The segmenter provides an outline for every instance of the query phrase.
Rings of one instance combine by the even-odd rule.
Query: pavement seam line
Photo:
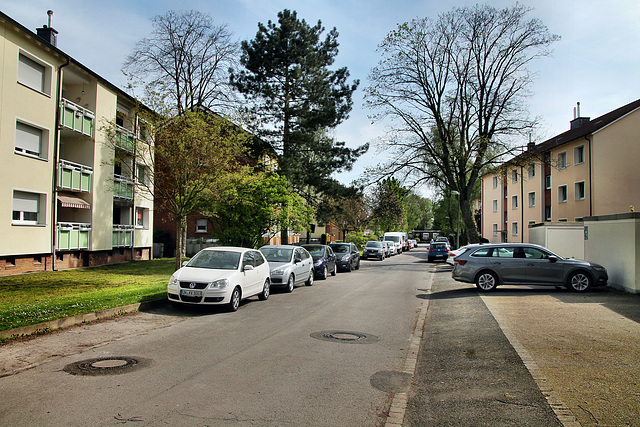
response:
[[[504,334],[530,373],[539,389],[563,426],[568,427],[582,427],[568,406],[566,406],[559,395],[554,389],[526,348],[522,345],[508,326],[506,319],[499,314],[497,309],[492,301],[484,295],[480,295],[482,300],[498,324]]]
[[[408,352],[404,364],[402,372],[411,375],[410,385],[412,383],[415,374],[420,347],[430,299],[427,297],[421,305],[419,313],[410,342]],[[403,424],[405,413],[408,403],[408,391],[406,392],[396,392],[394,394],[385,425],[385,427],[402,426]],[[434,275],[434,270],[430,270],[428,280],[427,278],[426,294],[430,296]]]

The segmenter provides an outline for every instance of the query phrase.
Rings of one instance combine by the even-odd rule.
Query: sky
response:
[[[278,12],[284,9],[295,10],[300,18],[314,25],[319,19],[327,30],[335,27],[338,31],[339,52],[334,67],[348,67],[352,79],[360,79],[360,85],[354,96],[354,106],[349,118],[335,129],[335,138],[353,148],[370,141],[372,148],[356,162],[352,171],[337,174],[336,178],[346,184],[361,177],[366,168],[385,160],[385,155],[377,149],[375,142],[383,139],[388,123],[372,123],[368,116],[373,112],[363,107],[363,92],[370,71],[381,59],[376,49],[385,36],[399,25],[414,18],[435,17],[455,7],[475,5],[478,0],[288,0],[105,0],[99,1],[77,0],[0,0],[0,10],[32,31],[47,23],[47,10],[54,10],[52,25],[58,32],[58,48],[118,87],[125,88],[125,79],[120,70],[125,58],[133,49],[135,43],[151,33],[151,18],[171,10],[197,10],[211,15],[215,24],[226,24],[238,40],[249,40],[255,38],[258,22],[276,21]],[[526,17],[540,19],[552,32],[562,38],[552,46],[553,56],[537,60],[529,68],[536,73],[529,105],[530,117],[540,117],[541,126],[533,140],[539,143],[569,129],[576,103],[580,102],[581,115],[594,118],[640,98],[640,0],[523,0],[518,3],[534,8]],[[516,1],[494,0],[487,3],[499,8],[513,6]],[[421,194],[430,194],[430,188],[421,188]]]

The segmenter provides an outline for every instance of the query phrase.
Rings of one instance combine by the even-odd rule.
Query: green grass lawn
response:
[[[165,297],[167,282],[174,269],[174,258],[132,262],[92,268],[28,274],[0,278],[0,330],[6,330],[38,323],[159,298]]]

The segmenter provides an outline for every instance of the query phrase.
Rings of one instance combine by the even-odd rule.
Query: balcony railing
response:
[[[135,142],[134,133],[123,127],[116,124],[115,141],[115,146],[131,153],[134,152],[134,144]]]
[[[60,115],[61,125],[65,128],[75,131],[87,136],[92,137],[93,135],[95,119],[95,113],[81,106],[63,98],[61,104],[62,114]]]
[[[84,192],[91,192],[91,181],[93,170],[91,167],[64,160],[59,160],[58,188]]]
[[[131,179],[118,175],[114,175],[114,198],[129,200],[133,200],[134,187],[134,183]]]
[[[90,244],[91,224],[85,223],[77,223],[61,222],[57,224],[57,250],[67,250],[88,249]]]
[[[132,245],[133,239],[134,225],[117,225],[113,224],[112,243],[112,247],[131,247]]]

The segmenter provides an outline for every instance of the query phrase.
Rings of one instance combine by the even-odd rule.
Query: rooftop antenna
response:
[[[48,10],[47,12],[48,18],[48,27],[51,28],[52,26],[52,17],[54,13],[52,10]]]

